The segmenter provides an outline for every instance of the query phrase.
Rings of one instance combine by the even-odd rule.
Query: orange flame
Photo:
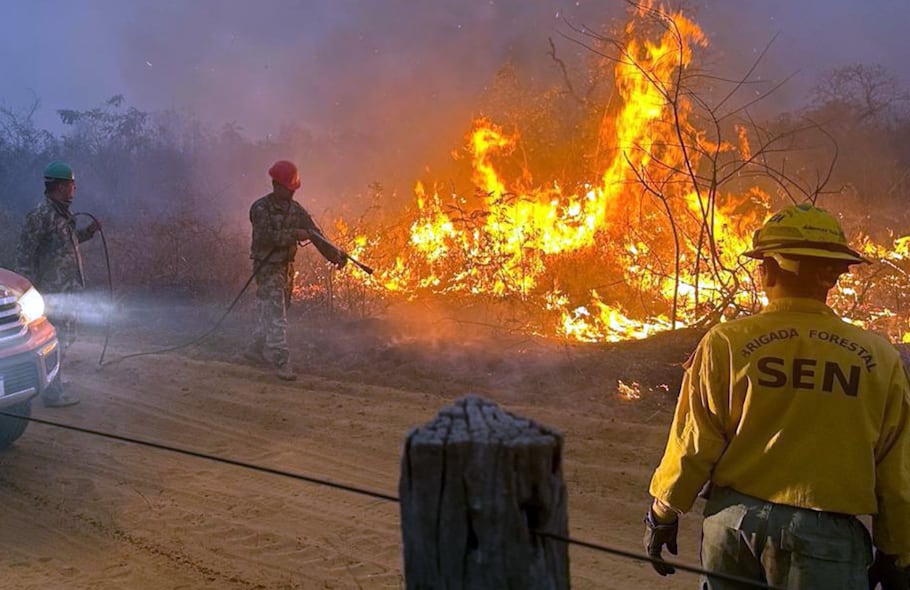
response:
[[[466,138],[475,195],[441,194],[438,184],[415,183],[415,204],[395,260],[366,282],[374,288],[411,297],[443,295],[519,302],[539,319],[529,331],[584,341],[610,341],[642,337],[698,321],[712,310],[723,320],[725,307],[755,309],[761,300],[750,274],[740,261],[740,254],[751,246],[748,237],[768,213],[769,197],[756,187],[741,194],[706,194],[705,188],[693,183],[691,171],[698,168],[701,153],[736,153],[742,161],[753,157],[746,128],[735,127],[736,143],[713,143],[687,120],[692,107],[683,93],[678,93],[679,76],[690,66],[695,50],[709,45],[700,27],[680,12],[657,11],[666,22],[657,34],[643,25],[645,15],[654,15],[653,3],[645,3],[625,29],[630,39],[612,73],[621,103],[604,121],[599,133],[603,145],[615,146],[596,178],[572,182],[554,180],[532,187],[532,172],[524,168],[514,179],[502,171],[516,169],[512,158],[522,139],[517,129],[507,130],[484,117],[476,120]],[[873,251],[878,257],[908,257],[909,238],[901,238],[892,250]],[[380,239],[357,237],[354,255],[374,253]]]

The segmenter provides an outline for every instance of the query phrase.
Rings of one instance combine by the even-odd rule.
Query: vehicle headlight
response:
[[[45,303],[43,298],[35,288],[31,287],[18,300],[21,314],[28,324],[44,316],[45,310]]]

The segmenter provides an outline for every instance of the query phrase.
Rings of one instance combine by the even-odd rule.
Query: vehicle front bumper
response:
[[[0,347],[0,409],[24,402],[43,392],[56,377],[60,368],[60,355],[56,332],[52,325],[47,320],[40,320],[31,324],[24,338],[11,346]]]

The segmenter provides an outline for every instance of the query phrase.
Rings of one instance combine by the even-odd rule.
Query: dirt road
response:
[[[34,416],[300,473],[396,496],[401,445],[407,429],[429,421],[437,411],[468,391],[480,393],[510,410],[561,430],[565,436],[564,472],[570,495],[570,533],[577,539],[639,551],[649,475],[660,454],[671,415],[672,396],[657,387],[666,376],[674,376],[691,340],[586,349],[542,346],[520,340],[492,355],[484,344],[418,341],[350,325],[321,330],[294,323],[300,378],[296,383],[282,383],[260,368],[237,362],[232,353],[242,341],[242,325],[187,353],[139,357],[97,370],[101,334],[89,333],[73,347],[67,365],[70,391],[84,400],[76,407],[50,410],[36,404]],[[0,561],[5,587],[21,589],[183,589],[400,588],[402,584],[398,504],[281,477],[33,423],[14,447],[0,455]],[[648,566],[574,546],[570,551],[573,588],[693,588],[698,581],[688,573],[660,579]],[[128,326],[116,331],[110,356],[145,348],[174,332],[134,332]],[[680,559],[697,564],[698,517],[684,519]],[[616,380],[634,381],[638,371],[643,399],[629,402],[616,394]]]

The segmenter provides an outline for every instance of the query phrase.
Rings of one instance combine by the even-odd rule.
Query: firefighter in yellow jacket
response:
[[[883,338],[843,321],[825,304],[828,292],[849,266],[866,261],[850,247],[837,220],[821,208],[801,204],[787,208],[768,219],[754,237],[749,257],[761,260],[760,273],[769,303],[760,314],[715,326],[703,338],[687,365],[666,449],[649,485],[653,501],[646,517],[645,547],[651,557],[660,559],[663,546],[676,555],[678,516],[690,510],[699,492],[709,483],[704,516],[701,553],[703,568],[791,589],[853,589],[862,588],[907,589],[910,560],[910,385],[898,351]],[[701,587],[713,590],[740,587],[708,576]],[[872,514],[872,538],[856,516]],[[668,563],[653,564],[661,576],[675,572]]]

